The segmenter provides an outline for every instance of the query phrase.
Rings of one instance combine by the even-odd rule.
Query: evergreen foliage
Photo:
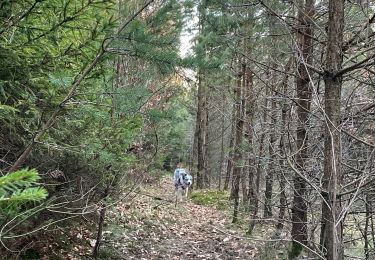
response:
[[[41,178],[36,170],[23,169],[15,172],[9,173],[5,175],[0,177],[0,221],[2,222],[6,218],[16,214],[20,211],[21,207],[26,203],[31,202],[39,202],[45,199],[48,194],[45,188],[39,187],[37,183]]]
[[[0,196],[2,225],[21,209],[26,211],[45,199],[48,193],[57,199],[55,207],[60,214],[38,213],[46,217],[28,224],[28,230],[63,217],[62,213],[75,214],[78,207],[83,216],[99,203],[105,203],[120,190],[129,188],[131,183],[139,181],[152,168],[162,169],[166,158],[176,154],[182,156],[186,155],[187,144],[185,139],[187,109],[179,104],[185,101],[174,96],[183,90],[175,68],[182,63],[178,55],[179,36],[182,25],[182,16],[180,2],[175,0],[156,1],[134,18],[122,31],[118,31],[121,24],[139,10],[145,1],[131,1],[52,0],[48,1],[5,1],[1,2],[0,26],[0,170],[7,174],[0,178]],[[24,170],[6,173],[30,144],[35,145],[21,167],[37,168],[41,175],[34,170]],[[100,52],[104,53],[75,90],[71,89],[84,71],[97,57]],[[45,189],[37,186],[36,181],[47,184]],[[112,41],[103,50],[105,41]],[[35,138],[40,132],[44,132],[36,141]],[[46,125],[52,117],[52,125]],[[169,146],[171,138],[175,144]],[[14,228],[13,232],[22,231]]]

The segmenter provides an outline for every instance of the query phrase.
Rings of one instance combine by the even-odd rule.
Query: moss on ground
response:
[[[199,190],[193,192],[189,196],[193,203],[200,205],[214,207],[220,210],[225,210],[229,208],[230,206],[229,198],[229,194],[227,191],[213,190]]]

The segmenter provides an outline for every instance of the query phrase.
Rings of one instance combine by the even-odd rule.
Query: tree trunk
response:
[[[280,205],[278,220],[276,227],[276,235],[279,236],[284,226],[285,210],[286,212],[287,207],[286,186],[286,177],[283,170],[285,165],[285,160],[282,158],[279,159],[280,174],[279,178],[280,192],[279,206]],[[287,101],[283,100],[281,106],[282,110],[281,121],[281,134],[279,144],[279,150],[281,155],[285,155],[285,138],[287,115],[288,109],[288,105]],[[292,62],[292,58],[290,58],[287,63],[285,69],[285,75],[281,84],[282,92],[284,97],[286,97],[288,88],[289,71],[291,67]]]
[[[365,210],[366,208],[365,220],[364,235],[363,233],[364,239],[364,251],[366,260],[368,260],[370,259],[370,255],[369,242],[368,236],[370,220],[370,215],[371,213],[369,203],[370,199],[368,194],[366,194],[365,197]]]
[[[99,215],[98,228],[96,240],[93,250],[92,256],[95,258],[98,256],[99,251],[102,240],[102,233],[105,219],[106,209],[106,205],[104,204],[101,208],[99,212]]]
[[[266,136],[266,132],[264,131],[264,127],[262,127],[263,131],[260,137],[259,144],[259,149],[258,160],[256,170],[255,183],[254,198],[250,200],[250,215],[249,228],[247,232],[249,234],[251,234],[255,226],[258,213],[259,209],[260,193],[260,181],[262,173],[263,160],[262,158],[264,155],[264,141]],[[268,98],[267,100],[268,92],[268,88],[266,88],[266,91],[264,101],[264,108],[262,116],[263,125],[265,125],[267,120],[267,116]]]
[[[246,136],[246,131],[244,128],[244,126],[246,118],[247,103],[246,103],[248,92],[248,78],[247,73],[249,73],[249,71],[246,63],[244,62],[243,61],[242,68],[242,85],[241,106],[242,112],[241,110],[242,130],[242,137],[244,136],[244,130]],[[248,196],[247,195],[248,191],[247,193],[248,167],[245,162],[242,168],[241,180],[241,184],[243,203],[247,207],[247,201]],[[248,153],[247,151],[244,159],[244,155],[242,155],[241,160],[248,159]],[[242,138],[241,139],[241,144],[242,142]],[[246,47],[245,45],[245,49],[247,49]]]
[[[234,207],[233,218],[232,223],[236,223],[238,219],[239,201],[239,194],[240,184],[242,165],[242,155],[241,146],[243,134],[244,116],[244,111],[245,101],[242,94],[242,87],[243,85],[241,81],[242,77],[244,76],[242,72],[239,72],[237,83],[236,104],[237,102],[236,115],[235,142],[234,155],[234,159],[233,157],[234,162],[233,177],[232,190],[231,194],[234,200]],[[240,60],[240,65],[244,66]]]
[[[269,218],[273,216],[272,209],[272,203],[273,187],[274,175],[275,169],[274,162],[276,162],[276,154],[274,150],[276,141],[276,132],[275,134],[276,122],[277,113],[276,106],[276,99],[274,98],[276,87],[276,77],[275,72],[273,69],[271,72],[271,98],[272,96],[271,105],[271,118],[269,127],[270,135],[270,139],[268,149],[269,147],[269,155],[268,168],[266,176],[265,198],[264,211],[264,218]],[[276,68],[276,63],[272,60],[272,68]]]
[[[232,125],[230,138],[229,147],[229,151],[227,160],[227,164],[226,175],[224,183],[224,190],[228,190],[231,177],[233,169],[233,160],[234,140],[235,129],[236,111],[236,106],[234,103],[232,110]]]
[[[205,120],[203,129],[204,139],[204,143],[203,141],[204,147],[204,187],[206,187],[210,188],[211,182],[211,167],[209,163],[209,159],[210,159],[208,143],[209,137],[209,130],[208,132],[209,126],[209,118],[208,107],[209,101],[208,92],[206,88],[204,90],[204,108]]]
[[[93,250],[92,255],[95,259],[98,255],[99,251],[102,240],[102,236],[103,228],[105,220],[106,211],[107,205],[106,201],[109,194],[110,186],[111,185],[108,185],[104,192],[103,201],[104,201],[99,211],[98,229],[97,233],[96,240]]]
[[[197,105],[197,111],[195,121],[195,128],[193,144],[191,157],[192,159],[191,165],[191,169],[196,169],[195,174],[191,175],[193,176],[193,187],[197,187],[198,185],[198,175],[200,180],[201,179],[200,175],[201,173],[202,172],[198,171],[198,143],[200,131],[199,130],[199,126],[201,118],[201,115],[198,104]],[[196,103],[199,103],[199,84],[198,86],[198,92],[197,94],[198,98],[198,102]]]
[[[221,114],[222,112],[221,125],[221,144],[220,163],[220,168],[218,178],[218,189],[221,190],[222,182],[222,175],[224,167],[224,157],[225,153],[224,148],[225,127],[225,112],[224,114],[225,108],[225,93],[226,92],[222,91],[222,109]]]
[[[324,199],[322,203],[322,216],[321,239],[320,244],[324,249],[327,260],[340,260],[344,259],[343,248],[343,242],[341,210],[341,198],[337,195],[342,181],[341,164],[342,157],[341,152],[341,137],[340,122],[341,116],[340,111],[342,80],[342,76],[336,73],[341,69],[343,58],[342,53],[344,20],[344,1],[340,0],[329,0],[328,38],[324,79],[325,85],[325,92],[324,96],[325,104],[325,125],[324,165],[323,186],[322,195]]]
[[[296,134],[297,138],[296,142],[297,150],[295,159],[299,172],[303,175],[306,171],[306,165],[309,158],[308,150],[308,136],[307,132],[309,121],[308,123],[308,118],[310,111],[311,96],[310,79],[309,71],[306,66],[306,63],[311,64],[313,48],[312,43],[313,30],[312,25],[312,17],[314,13],[314,0],[306,0],[305,7],[301,6],[298,16],[298,20],[300,21],[299,33],[297,34],[298,50],[297,66],[298,76],[296,79],[297,105],[297,113],[298,117]],[[294,192],[292,214],[292,229],[291,234],[293,241],[292,252],[294,257],[299,255],[302,249],[302,245],[306,245],[308,237],[307,230],[307,205],[305,201],[306,193],[306,184],[304,179],[296,173],[293,180],[294,186]]]
[[[375,230],[373,218],[373,214],[370,214],[370,220],[371,234],[372,244],[372,248],[375,248]],[[368,200],[368,205],[370,213],[371,212],[373,212],[372,201],[370,200]]]
[[[254,102],[255,101],[253,91],[253,76],[252,72],[248,66],[246,72],[246,86],[245,90],[246,96],[245,95],[246,103],[246,112],[245,116],[246,120],[246,136],[248,145],[250,150],[249,150],[247,162],[248,166],[246,167],[248,174],[248,191],[245,196],[247,197],[246,202],[246,206],[249,206],[250,211],[251,206],[256,199],[256,195],[255,170],[255,165],[253,143],[253,123],[254,111],[255,107]]]
[[[197,174],[196,187],[199,189],[206,187],[207,177],[207,164],[206,160],[208,159],[206,155],[207,149],[207,111],[207,102],[206,87],[203,81],[202,74],[203,76],[204,68],[199,66],[198,71],[198,97],[196,125],[197,145]],[[202,33],[204,28],[205,16],[205,7],[203,3],[198,7],[199,17],[199,32]],[[206,55],[205,45],[198,54],[199,58],[204,58]]]
[[[205,134],[204,130],[206,125],[205,107],[204,94],[205,94],[204,87],[202,81],[201,74],[198,77],[198,100],[197,117],[196,121],[197,141],[197,156],[198,162],[197,169],[197,173],[196,188],[200,189],[204,188],[205,160]]]

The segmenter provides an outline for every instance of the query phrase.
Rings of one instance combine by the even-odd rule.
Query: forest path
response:
[[[253,242],[243,237],[239,232],[227,228],[230,223],[230,217],[225,215],[225,213],[214,208],[197,205],[188,200],[176,205],[172,202],[174,198],[174,191],[172,181],[168,178],[163,178],[160,182],[142,187],[138,195],[128,202],[121,202],[109,212],[107,218],[109,222],[104,232],[103,251],[110,250],[111,255],[115,254],[121,259],[195,259],[256,259],[257,250]]]

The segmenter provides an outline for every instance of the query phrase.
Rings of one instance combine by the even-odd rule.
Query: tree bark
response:
[[[242,112],[241,110],[242,130],[242,135],[241,144],[242,142],[243,137],[246,137],[247,132],[245,128],[244,129],[246,118],[247,120],[247,98],[249,90],[248,84],[248,76],[247,74],[251,72],[248,70],[248,66],[244,61],[242,64],[242,85],[241,106]],[[249,166],[246,166],[246,160],[248,160],[248,152],[246,152],[246,155],[242,155],[241,161],[242,159],[245,163],[240,164],[244,164],[242,168],[241,175],[241,183],[242,195],[243,203],[246,207],[247,208],[248,197],[247,195],[248,191],[247,190],[248,170],[247,170]],[[247,50],[246,42],[246,40],[244,44],[245,50]],[[247,53],[249,53],[248,50]]]
[[[369,241],[368,236],[370,220],[370,207],[369,202],[370,204],[369,194],[366,194],[365,197],[365,207],[366,211],[365,216],[365,224],[363,238],[364,236],[364,247],[365,259],[367,260],[371,259],[370,258]]]
[[[221,149],[220,156],[220,169],[218,178],[218,189],[221,190],[222,184],[222,177],[224,166],[224,157],[225,153],[224,149],[225,129],[225,112],[224,114],[225,108],[225,93],[226,92],[222,91],[222,109],[221,114],[222,112],[221,125],[221,146],[220,151]]]
[[[196,121],[197,141],[197,157],[198,161],[197,170],[197,175],[196,186],[199,190],[205,187],[204,183],[205,179],[204,180],[205,168],[205,134],[204,130],[206,125],[205,107],[204,94],[205,94],[204,87],[202,81],[201,75],[198,76],[198,100],[197,117]]]
[[[341,70],[343,58],[342,50],[343,46],[344,12],[344,1],[340,0],[329,0],[328,38],[326,56],[325,73],[323,77],[325,84],[325,92],[324,96],[325,104],[325,124],[324,165],[323,186],[322,195],[324,199],[322,203],[322,216],[321,239],[320,244],[323,249],[327,260],[340,260],[344,259],[343,248],[343,228],[342,218],[340,218],[341,208],[341,198],[337,195],[342,181],[341,160],[342,160],[341,149],[341,138],[340,121],[341,117],[340,110],[342,82],[342,76],[336,73]]]
[[[280,173],[279,180],[280,189],[279,208],[279,212],[278,221],[276,227],[276,235],[279,236],[284,226],[285,212],[287,208],[287,198],[285,188],[286,190],[286,178],[283,170],[285,165],[285,161],[282,157],[279,160]],[[286,125],[287,119],[288,105],[287,101],[283,100],[281,106],[282,110],[281,119],[281,134],[279,144],[279,150],[281,155],[285,155],[285,139]],[[284,97],[287,96],[289,74],[288,74],[293,60],[290,58],[287,63],[285,69],[285,75],[281,84],[282,92]]]
[[[102,234],[105,220],[107,204],[106,202],[107,198],[109,195],[110,185],[108,185],[105,190],[104,192],[103,201],[104,201],[99,211],[98,229],[97,233],[96,240],[93,250],[92,255],[95,259],[98,256],[102,240]]]
[[[258,160],[256,168],[255,185],[254,196],[252,200],[250,200],[250,215],[249,228],[247,232],[248,234],[252,234],[252,232],[255,226],[258,213],[259,209],[260,193],[260,181],[262,173],[263,165],[264,163],[262,158],[264,155],[264,141],[266,137],[266,132],[264,131],[264,127],[262,127],[263,131],[261,134],[259,142],[259,147]],[[262,116],[263,125],[265,125],[267,121],[267,116],[268,98],[267,100],[268,92],[268,88],[266,88],[266,91],[264,101],[264,108]]]
[[[306,63],[311,64],[313,51],[312,41],[313,33],[312,17],[314,13],[314,0],[305,0],[305,6],[300,6],[298,17],[300,22],[299,29],[297,36],[297,50],[298,54],[297,63],[297,69],[298,75],[296,79],[297,105],[297,114],[298,118],[297,122],[296,141],[297,150],[295,159],[297,167],[303,175],[306,171],[306,165],[309,159],[308,148],[308,135],[307,131],[309,123],[309,118],[311,98],[310,76],[310,72],[307,68]],[[307,205],[305,201],[306,193],[306,184],[304,179],[296,173],[293,180],[294,188],[294,192],[292,214],[292,229],[291,234],[293,241],[292,251],[294,256],[298,256],[302,249],[302,245],[306,245],[308,240],[307,227]]]
[[[246,86],[245,90],[246,96],[245,95],[246,103],[246,112],[245,116],[246,128],[246,136],[248,145],[250,150],[249,150],[247,162],[247,167],[246,167],[248,174],[248,191],[246,195],[247,199],[247,205],[251,211],[251,206],[256,198],[255,167],[254,153],[253,144],[253,121],[255,110],[254,112],[255,107],[254,102],[255,101],[253,91],[253,73],[248,66],[246,69]]]
[[[205,188],[207,183],[207,164],[206,160],[208,159],[206,155],[207,149],[207,102],[206,87],[203,81],[202,76],[204,72],[204,67],[200,66],[198,69],[198,97],[196,125],[197,145],[197,174],[196,187],[199,189]],[[199,16],[199,32],[202,33],[204,28],[205,16],[205,6],[203,2],[198,8]],[[199,58],[205,58],[206,54],[205,46],[203,46],[198,54]]]
[[[271,74],[271,94],[272,98],[271,103],[271,116],[269,128],[270,134],[269,147],[268,145],[269,152],[269,156],[268,167],[266,177],[265,197],[264,210],[264,218],[269,218],[273,216],[272,209],[272,202],[273,188],[274,176],[275,168],[273,163],[276,162],[276,154],[274,150],[276,141],[276,132],[275,134],[276,122],[277,113],[276,106],[276,101],[274,97],[276,88],[276,77],[275,72],[273,69],[270,74]],[[276,64],[273,60],[272,63],[271,68],[276,68]]]
[[[238,76],[237,85],[236,102],[237,104],[236,111],[236,121],[235,136],[234,159],[233,157],[234,162],[233,177],[232,190],[231,194],[234,200],[234,209],[232,222],[236,223],[238,219],[239,201],[239,193],[241,176],[242,164],[241,159],[242,161],[242,155],[241,146],[243,135],[244,117],[244,113],[245,101],[243,97],[243,93],[242,89],[243,85],[242,82],[243,74],[241,69]],[[240,63],[240,67],[245,65]]]
[[[236,110],[236,106],[234,103],[232,110],[232,125],[230,138],[229,145],[229,151],[227,161],[226,177],[225,178],[223,190],[227,190],[229,189],[229,184],[230,182],[233,169],[233,159],[234,139],[235,130]]]
[[[206,187],[210,188],[211,184],[211,167],[209,163],[210,158],[208,142],[209,138],[209,110],[208,106],[209,102],[209,98],[207,88],[204,88],[204,110],[205,120],[203,129],[204,139],[203,143],[204,145],[204,187]]]

